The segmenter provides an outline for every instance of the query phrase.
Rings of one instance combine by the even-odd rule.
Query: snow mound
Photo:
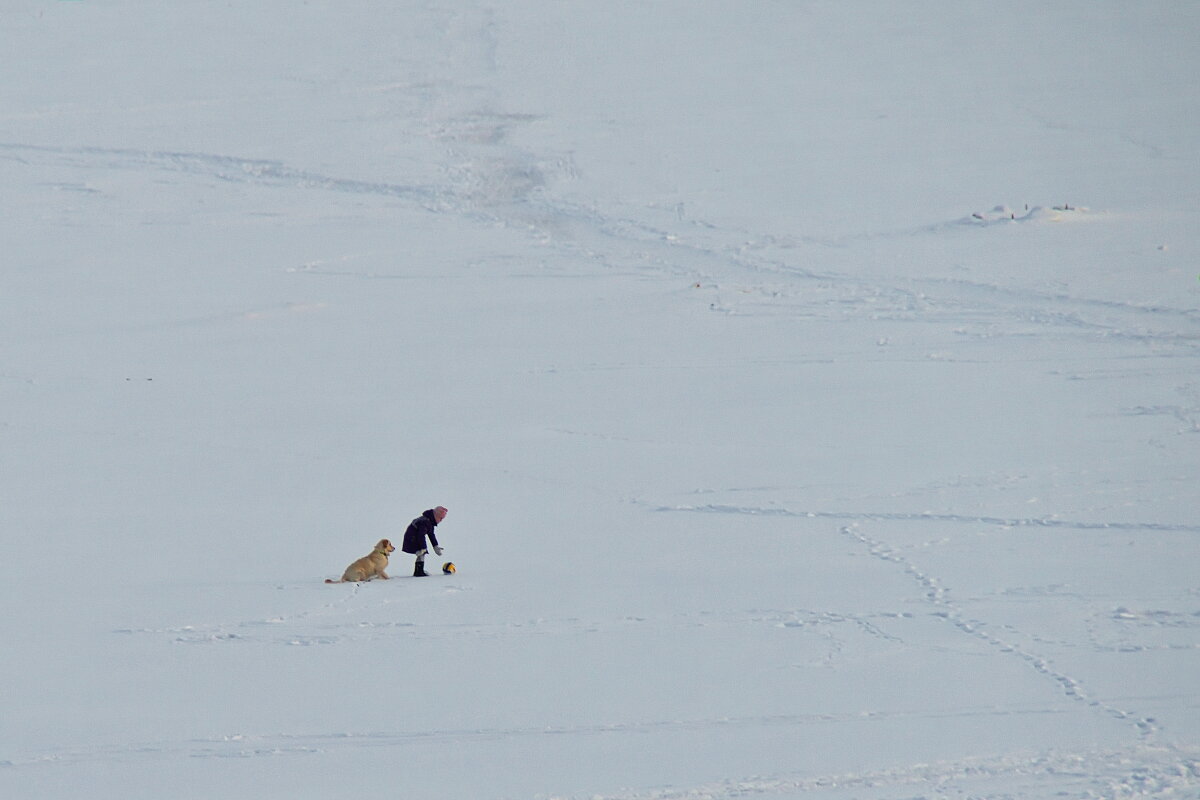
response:
[[[1004,205],[994,206],[990,211],[973,213],[961,220],[964,225],[985,226],[1003,223],[1032,222],[1053,222],[1080,221],[1088,219],[1090,212],[1089,208],[1068,204],[1048,207],[1024,205],[1019,211]]]

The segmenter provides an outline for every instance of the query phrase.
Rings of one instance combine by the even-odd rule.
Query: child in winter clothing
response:
[[[435,532],[435,527],[444,519],[448,512],[444,506],[437,506],[436,508],[424,511],[422,515],[413,520],[408,527],[404,535],[402,546],[403,551],[416,556],[414,571],[414,577],[428,576],[424,569],[424,558],[428,551],[426,544],[426,538],[434,552],[440,556],[445,551],[439,544]]]

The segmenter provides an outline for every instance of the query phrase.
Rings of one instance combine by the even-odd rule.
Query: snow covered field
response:
[[[0,594],[0,796],[7,798],[314,798],[358,794],[409,798],[582,800],[1200,797],[1200,5],[1186,2],[554,2],[550,0],[151,2],[6,0],[0,7]],[[451,510],[438,532],[459,574],[412,580],[410,557],[392,558],[391,581],[329,586],[322,582],[437,503]]]

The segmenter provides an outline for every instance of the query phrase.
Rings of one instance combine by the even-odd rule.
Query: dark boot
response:
[[[428,576],[424,569],[424,565],[423,561],[416,561],[414,570],[413,577],[423,577]]]

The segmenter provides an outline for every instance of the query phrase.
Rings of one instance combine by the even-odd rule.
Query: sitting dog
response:
[[[389,560],[389,554],[394,552],[395,548],[388,539],[382,539],[376,545],[373,552],[355,561],[347,567],[341,579],[337,581],[326,579],[324,583],[358,582],[370,580],[376,577],[384,579],[390,579],[385,571]]]

